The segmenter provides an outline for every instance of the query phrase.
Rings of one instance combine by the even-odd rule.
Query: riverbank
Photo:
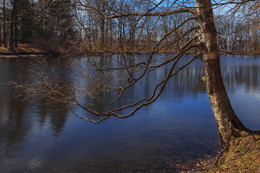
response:
[[[230,148],[228,152],[224,152],[218,160],[218,166],[214,165],[217,159],[217,157],[204,160],[201,161],[196,164],[194,170],[207,173],[235,172],[244,173],[250,172],[254,173],[255,172],[260,172],[260,136],[258,135],[247,135],[249,136],[242,137],[235,139],[231,142],[231,144]]]
[[[124,53],[125,54],[150,54],[151,52],[151,50],[140,49],[136,50],[124,50],[124,51],[116,49],[117,50],[111,49],[102,49],[104,50],[92,49],[94,50],[90,49],[92,50],[85,50],[87,51],[82,54],[88,54],[92,55],[95,54],[102,55],[120,54]],[[220,49],[219,52],[222,55],[230,54],[237,55],[256,55],[260,54],[260,49],[255,51],[247,50],[228,50]],[[178,53],[178,51],[174,49],[162,49],[155,52],[153,53],[158,54],[174,54]],[[190,54],[195,54],[196,52],[195,50],[191,50],[186,53]]]
[[[0,47],[0,58],[15,58],[32,57],[37,57],[42,55],[47,56],[58,56],[59,53],[58,52],[50,51],[45,51],[45,50],[32,47],[30,47],[27,45],[21,45],[23,46],[18,45],[20,46],[14,48],[14,51],[10,51],[8,48],[1,46]]]
[[[220,52],[220,54],[228,54],[241,55],[245,54],[246,55],[256,55],[260,54],[260,49],[255,51],[243,50],[225,50],[221,49]]]
[[[43,56],[47,56],[56,57],[60,55],[61,54],[57,51],[49,50],[48,51],[30,46],[31,45],[22,44],[15,48],[14,47],[14,51],[10,51],[7,47],[0,46],[0,58],[14,58],[33,57],[37,57],[43,55]],[[78,53],[83,56],[87,54],[94,55],[105,55],[118,54],[122,54],[122,51],[119,50],[108,49],[100,50],[92,49],[94,50],[87,50],[83,53],[84,52]],[[241,55],[245,54],[246,55],[255,55],[260,54],[260,50],[255,51],[241,50],[220,50],[220,54],[226,54]],[[151,52],[150,51],[152,50],[147,50],[141,49],[143,50],[127,50],[123,51],[126,54],[150,54]],[[176,54],[177,51],[173,49],[163,49],[165,50],[160,50],[154,53],[159,54]],[[194,54],[195,52],[196,51],[192,50],[186,53],[190,54]],[[67,52],[66,54],[70,55],[71,54]]]

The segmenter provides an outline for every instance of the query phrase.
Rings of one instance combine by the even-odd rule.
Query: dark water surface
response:
[[[161,97],[154,103],[140,110],[132,116],[126,119],[110,118],[99,124],[95,124],[78,119],[68,110],[54,108],[40,103],[25,101],[20,97],[15,97],[17,94],[8,83],[13,80],[18,82],[20,77],[26,77],[27,81],[34,80],[29,70],[35,65],[28,59],[0,59],[0,172],[104,172],[148,172],[152,170],[157,171],[173,171],[179,168],[179,164],[190,164],[196,159],[214,155],[219,150],[216,124],[210,106],[207,94],[200,80],[203,74],[203,66],[199,60],[194,62],[187,68],[182,71],[168,83]],[[222,55],[221,60],[223,78],[233,106],[237,114],[247,127],[254,129],[260,128],[260,58],[241,55]],[[157,79],[164,75],[167,69],[163,69],[152,73],[127,92],[126,96],[119,104],[124,104],[137,98],[148,95],[152,90],[151,86],[155,83]],[[63,67],[59,66],[59,60],[49,60],[48,66],[54,66],[61,71]],[[67,79],[69,75],[61,74],[62,78]]]

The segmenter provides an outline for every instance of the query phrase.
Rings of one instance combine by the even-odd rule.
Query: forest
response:
[[[185,0],[172,3],[172,0],[165,0],[160,2],[159,7],[154,7],[155,2],[148,0],[135,0],[134,2],[130,0],[60,0],[2,0],[0,14],[1,18],[0,33],[0,44],[12,50],[20,44],[29,44],[34,47],[43,48],[46,50],[54,50],[63,52],[68,46],[72,47],[82,54],[89,52],[116,52],[120,51],[133,52],[149,52],[153,46],[167,34],[170,35],[164,41],[161,52],[175,52],[192,36],[186,32],[195,32],[190,30],[192,26],[196,26],[193,20],[185,21],[190,18],[190,13],[181,13],[173,15],[150,16],[126,15],[122,17],[114,17],[119,14],[144,13],[150,10],[155,13],[165,12],[180,8],[192,6],[194,2]],[[241,50],[256,51],[259,47],[259,4],[253,2],[245,4],[239,9],[233,5],[226,5],[222,8],[223,5],[213,4],[215,16],[215,23],[218,34],[218,45],[220,49],[227,50]],[[181,28],[169,34],[169,32],[184,22],[185,23]],[[237,9],[237,11],[232,12],[232,8]],[[187,33],[184,38],[183,33]]]

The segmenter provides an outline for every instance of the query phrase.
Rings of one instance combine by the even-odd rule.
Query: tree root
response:
[[[221,165],[223,163],[225,156],[225,154],[223,157],[223,155],[226,151],[227,150],[222,150],[218,155],[216,159],[214,164],[217,166]]]
[[[255,141],[260,140],[256,138],[255,135],[259,135],[260,133],[260,131],[258,130],[250,130],[248,131],[235,131],[237,132],[235,137],[232,137],[230,140],[230,144],[228,148],[224,149],[222,149],[220,153],[218,155],[215,160],[215,166],[220,166],[225,160],[226,154],[229,152],[230,146],[237,147],[239,147],[241,142],[243,139],[244,138],[249,137],[247,136],[252,136],[252,139]]]

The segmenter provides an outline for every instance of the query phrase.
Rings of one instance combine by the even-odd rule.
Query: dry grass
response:
[[[245,50],[232,50],[234,51],[230,50],[222,50],[224,49],[220,50],[220,53],[223,54],[242,54],[253,55],[260,54],[260,49],[255,51]]]
[[[8,48],[1,46],[0,47],[0,54],[28,54],[32,53],[30,54],[37,53],[41,53],[43,52],[39,49],[31,47],[28,46],[30,45],[24,44],[25,45],[21,44],[23,45],[18,45],[17,49],[15,46],[14,51],[15,52],[10,51],[9,48]]]
[[[211,168],[208,172],[212,173],[231,172],[248,173],[252,172],[253,173],[260,172],[260,136],[258,135],[249,135],[249,136],[238,138],[234,140],[231,144],[230,150],[226,153],[225,152],[225,157],[222,163],[219,167]]]

